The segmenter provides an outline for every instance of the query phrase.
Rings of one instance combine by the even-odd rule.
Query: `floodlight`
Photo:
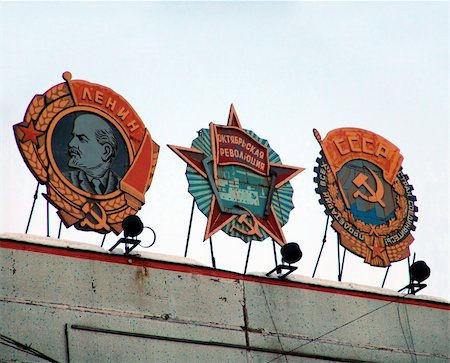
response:
[[[288,243],[281,247],[282,262],[285,262],[289,264],[295,263],[299,261],[302,257],[302,252],[298,244],[291,242],[293,243]]]
[[[420,283],[424,281],[429,278],[431,270],[430,269],[427,264],[423,261],[415,261],[410,267],[410,273],[411,279],[412,281],[416,281]]]
[[[149,248],[155,243],[156,239],[156,235],[153,229],[149,227],[144,227],[143,223],[139,217],[135,215],[130,215],[125,218],[122,222],[122,226],[124,234],[124,237],[120,238],[109,250],[110,252],[114,250],[119,244],[124,244],[125,250],[125,255],[129,254],[132,250],[138,246],[142,241],[136,238],[142,233],[144,228],[150,229],[153,234],[153,242],[148,246],[140,246],[144,248]]]
[[[417,261],[410,265],[409,267],[410,283],[403,288],[398,291],[400,292],[408,288],[408,294],[412,294],[414,295],[419,291],[428,286],[422,282],[426,280],[430,275],[431,271],[427,264],[423,261]]]
[[[142,222],[140,218],[138,216],[134,215],[130,215],[125,218],[122,222],[122,227],[124,231],[124,234],[125,238],[130,237],[135,237],[142,233],[144,227]]]
[[[265,275],[268,276],[272,274],[272,273],[276,271],[280,279],[284,278],[297,269],[297,267],[291,265],[291,264],[299,261],[302,257],[302,253],[300,248],[298,244],[294,242],[290,242],[282,246],[280,251],[282,256],[282,264],[278,265],[273,269]],[[287,272],[283,274],[282,273],[283,270],[287,270]],[[274,251],[275,254],[275,248]]]

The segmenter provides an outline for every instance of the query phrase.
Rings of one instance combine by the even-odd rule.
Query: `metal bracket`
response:
[[[112,246],[109,250],[109,252],[112,252],[119,244],[124,243],[125,245],[125,251],[124,255],[127,255],[137,247],[141,241],[137,239],[125,238],[120,238],[118,242]],[[131,245],[130,247],[127,245]]]
[[[299,268],[294,266],[288,265],[277,265],[276,267],[266,274],[266,276],[269,276],[276,271],[278,275],[279,278],[282,279],[286,277],[293,272]],[[282,272],[282,270],[288,270],[288,272],[281,274]]]
[[[427,284],[416,283],[412,283],[412,282],[401,289],[397,291],[400,292],[406,289],[408,289],[408,294],[410,294],[414,295],[418,292],[427,287]]]

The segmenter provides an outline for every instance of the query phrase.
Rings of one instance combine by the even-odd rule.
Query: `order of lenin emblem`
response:
[[[286,240],[281,227],[287,223],[290,211],[294,208],[292,200],[293,190],[289,180],[305,169],[298,167],[283,165],[277,153],[273,151],[268,142],[249,130],[243,129],[233,106],[231,105],[227,126],[210,123],[209,128],[198,131],[199,136],[193,140],[191,148],[168,145],[174,152],[188,164],[186,172],[190,192],[199,208],[208,219],[204,239],[205,240],[220,230],[231,236],[240,238],[247,243],[253,240],[262,241],[269,236],[280,245],[284,245]]]
[[[322,148],[322,157],[317,159],[319,166],[315,168],[317,175],[315,179],[318,185],[316,191],[320,196],[320,203],[325,206],[325,213],[333,218],[332,227],[338,234],[341,245],[355,254],[364,258],[366,263],[375,266],[386,267],[409,256],[409,246],[414,239],[410,232],[416,229],[413,222],[417,221],[416,213],[418,209],[415,205],[416,198],[412,193],[413,188],[408,182],[408,177],[402,171],[401,165],[404,158],[397,147],[381,136],[366,130],[355,128],[340,128],[330,131],[322,141],[318,131],[314,129],[314,133]]]
[[[14,125],[14,134],[21,153],[28,167],[39,183],[47,185],[47,193],[43,196],[58,210],[58,214],[67,228],[74,225],[77,229],[102,233],[112,232],[119,234],[122,230],[121,223],[125,217],[136,214],[145,201],[144,195],[151,183],[158,158],[159,147],[152,139],[143,122],[128,102],[112,90],[104,86],[80,80],[72,80],[70,72],[64,72],[63,77],[66,82],[54,86],[43,94],[35,95],[28,107],[23,122]]]

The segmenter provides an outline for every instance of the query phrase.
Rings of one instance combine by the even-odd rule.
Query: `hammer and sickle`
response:
[[[246,211],[247,212],[239,216],[238,220],[237,220],[239,224],[243,224],[247,226],[249,230],[244,230],[239,228],[234,225],[229,229],[231,233],[234,229],[235,230],[239,233],[251,236],[255,235],[260,238],[263,236],[259,230],[259,223],[256,218],[247,208],[241,206],[237,206],[240,208]]]
[[[358,187],[364,186],[370,194],[369,196],[365,194],[358,190],[353,193],[353,197],[356,198],[360,197],[366,201],[374,203],[379,203],[384,209],[385,204],[382,200],[384,193],[384,187],[382,182],[380,179],[372,169],[366,167],[373,177],[376,183],[376,191],[373,190],[367,182],[368,176],[362,173],[360,173],[353,179],[353,183]]]
[[[101,206],[97,204],[85,203],[82,208],[82,210],[86,215],[84,219],[80,223],[81,227],[87,226],[92,229],[97,230],[105,229],[105,230],[109,231],[110,227],[107,223],[107,218],[105,210]],[[93,218],[97,223],[92,222],[88,216],[88,214],[93,217]],[[95,211],[94,206],[96,206],[100,212],[100,215]]]

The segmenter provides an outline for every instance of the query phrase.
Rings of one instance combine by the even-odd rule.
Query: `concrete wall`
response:
[[[449,326],[450,304],[436,299],[404,296],[391,291],[297,277],[285,281],[253,275],[242,275],[201,266],[189,259],[172,259],[150,254],[145,257],[128,257],[113,255],[96,247],[32,237],[4,236],[0,239],[0,335],[0,361],[40,362],[44,360],[12,347],[13,343],[5,344],[4,336],[27,345],[59,362],[308,362],[335,361],[382,362],[450,362]]]

